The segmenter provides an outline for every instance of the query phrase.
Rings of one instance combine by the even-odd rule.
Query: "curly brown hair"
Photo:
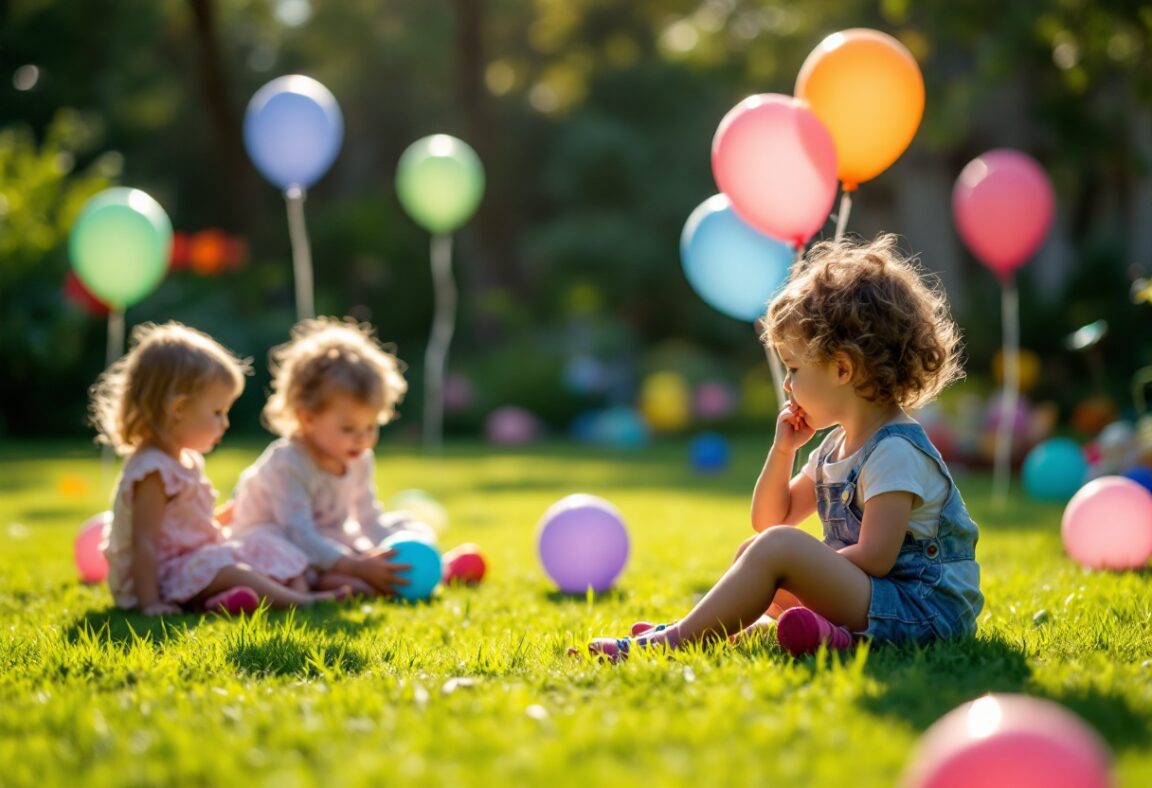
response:
[[[236,397],[243,391],[245,375],[251,372],[250,359],[240,359],[208,335],[175,321],[158,325],[150,323],[138,325],[132,331],[129,352],[110,366],[90,389],[89,419],[99,432],[97,442],[110,445],[120,454],[129,453],[149,441],[159,438],[168,425],[168,409],[174,397],[195,394],[211,383],[230,385]]]
[[[809,349],[809,360],[830,361],[840,352],[847,355],[856,371],[854,385],[858,395],[872,402],[915,408],[928,403],[950,384],[963,378],[961,333],[952,318],[945,293],[936,276],[924,272],[918,261],[899,252],[896,235],[884,234],[869,242],[854,240],[820,242],[808,252],[805,263],[768,307],[762,342],[773,345],[795,338]]]
[[[292,436],[299,431],[298,411],[321,412],[334,394],[341,393],[379,409],[379,424],[388,423],[395,415],[395,409],[407,391],[407,383],[403,376],[404,364],[396,358],[391,349],[379,343],[371,326],[348,319],[321,317],[300,322],[293,328],[291,341],[274,348],[271,353],[272,393],[263,410],[263,422],[271,431],[283,437]]]

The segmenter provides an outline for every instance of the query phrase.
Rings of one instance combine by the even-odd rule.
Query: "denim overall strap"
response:
[[[847,476],[843,495],[845,506],[858,521],[863,519],[863,508],[856,500],[857,480],[864,464],[882,440],[893,436],[906,440],[932,460],[948,484],[948,492],[942,507],[937,536],[932,539],[914,540],[911,534],[906,534],[901,553],[910,550],[924,553],[929,559],[943,561],[974,559],[975,527],[965,508],[946,464],[919,424],[915,423],[888,424],[875,432],[861,450],[858,460]]]

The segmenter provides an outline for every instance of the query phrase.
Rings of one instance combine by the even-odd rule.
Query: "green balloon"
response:
[[[136,303],[155,289],[163,278],[169,264],[172,239],[172,225],[163,208],[148,193],[135,189],[118,187],[105,190],[95,195],[86,203],[74,225],[69,240],[70,259],[76,275],[90,292],[113,309],[122,310]]]
[[[436,134],[418,140],[409,146],[399,160],[396,178],[397,193],[403,207],[416,222],[433,234],[451,233],[466,222],[474,213],[483,195],[485,184],[484,170],[479,158],[473,149],[460,139],[444,134]]]

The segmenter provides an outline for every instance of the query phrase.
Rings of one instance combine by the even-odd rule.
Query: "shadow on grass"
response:
[[[558,591],[551,591],[544,594],[547,600],[555,604],[585,605],[589,602],[586,593],[569,593]],[[595,593],[594,600],[598,602],[619,602],[629,600],[632,595],[628,592],[614,587],[606,591]]]
[[[1117,693],[1079,689],[1057,694],[1034,686],[1031,680],[1031,670],[1023,651],[1000,639],[976,639],[935,644],[922,648],[874,647],[863,671],[883,686],[881,693],[862,700],[861,705],[874,714],[902,719],[919,730],[924,730],[945,714],[960,705],[988,693],[1015,693],[1046,699],[1062,705],[1081,717],[1104,737],[1113,749],[1146,749],[1152,742],[1152,712],[1134,706],[1130,700]]]

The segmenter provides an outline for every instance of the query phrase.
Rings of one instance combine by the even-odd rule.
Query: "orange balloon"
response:
[[[846,191],[852,191],[862,182],[869,180],[885,170],[903,153],[914,137],[923,115],[925,90],[920,68],[906,47],[890,35],[875,30],[858,28],[832,34],[810,53],[800,70],[795,91],[796,97],[807,101],[814,114],[826,125],[834,140],[838,161],[838,176]]]

